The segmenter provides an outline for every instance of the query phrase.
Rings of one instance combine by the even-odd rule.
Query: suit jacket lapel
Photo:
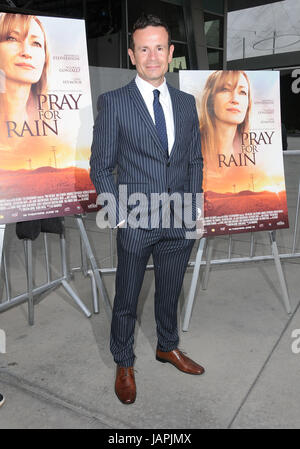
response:
[[[128,85],[128,86],[131,97],[135,105],[139,112],[141,117],[145,124],[148,130],[156,144],[165,156],[165,152],[162,147],[161,143],[157,134],[155,126],[147,108],[142,96],[134,80]]]
[[[175,140],[170,154],[170,158],[173,156],[178,146],[180,140],[182,125],[182,120],[181,116],[182,114],[180,102],[179,97],[177,93],[177,90],[167,83],[172,103],[173,110],[174,124]]]

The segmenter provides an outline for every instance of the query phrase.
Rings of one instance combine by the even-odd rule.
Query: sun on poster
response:
[[[97,210],[96,204],[96,193],[89,177],[89,162],[93,120],[84,20],[6,13],[0,13],[0,205],[0,223],[5,223],[60,216]]]
[[[279,72],[273,71],[180,71],[180,89],[195,96],[197,105],[204,163],[204,207],[205,235],[214,235],[277,229],[289,227],[283,164],[280,107]]]

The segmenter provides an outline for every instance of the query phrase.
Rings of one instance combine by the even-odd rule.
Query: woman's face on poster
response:
[[[12,29],[4,41],[0,42],[0,69],[4,72],[6,80],[7,81],[11,80],[23,84],[33,84],[38,82],[41,77],[45,62],[45,42],[43,33],[38,23],[33,19],[31,20],[27,35],[24,34],[22,20],[18,17],[13,23]]]
[[[216,93],[213,100],[215,118],[220,121],[232,125],[237,125],[243,122],[249,105],[249,89],[247,80],[243,74],[241,74],[235,86],[230,78],[228,78],[223,86]]]

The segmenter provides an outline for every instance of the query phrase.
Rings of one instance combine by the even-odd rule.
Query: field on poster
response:
[[[204,192],[205,232],[206,236],[265,230],[271,230],[289,227],[282,150],[280,107],[279,72],[271,71],[253,71],[249,72],[231,71],[180,71],[180,89],[195,96],[197,105],[202,139],[202,149],[204,160]]]
[[[84,20],[38,16],[28,21],[28,16],[0,13],[0,155],[1,159],[0,178],[0,223],[6,223],[74,214],[97,210],[96,205],[96,193],[89,177],[89,162],[93,120]]]

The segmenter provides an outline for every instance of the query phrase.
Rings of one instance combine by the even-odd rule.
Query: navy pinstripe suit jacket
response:
[[[118,185],[123,184],[127,185],[128,197],[131,193],[138,192],[145,193],[149,198],[151,193],[178,193],[190,192],[194,194],[202,192],[202,178],[203,164],[198,117],[194,97],[168,85],[173,108],[175,135],[175,141],[169,159],[165,154],[157,134],[155,126],[137,86],[134,79],[127,85],[121,88],[101,95],[98,100],[98,115],[95,122],[91,157],[90,162],[90,176],[98,194],[104,192],[109,192],[114,195],[118,207]],[[113,174],[113,170],[117,166],[117,180]],[[117,214],[117,223],[123,218]]]

